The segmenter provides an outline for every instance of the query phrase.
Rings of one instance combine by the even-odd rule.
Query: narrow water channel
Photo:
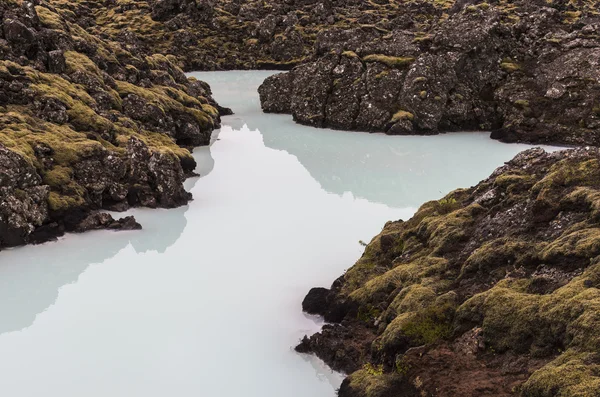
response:
[[[248,397],[333,397],[342,378],[313,358],[294,353],[293,347],[303,335],[318,330],[319,322],[301,313],[300,304],[309,287],[329,284],[358,258],[363,250],[358,240],[368,241],[390,219],[408,218],[426,200],[437,199],[454,188],[471,186],[528,146],[500,144],[481,132],[422,137],[390,137],[380,134],[312,129],[292,123],[291,116],[262,114],[255,89],[270,72],[212,72],[193,74],[211,84],[217,100],[237,113],[223,119],[223,128],[215,134],[212,146],[195,150],[201,177],[188,180],[186,185],[196,199],[186,207],[170,210],[132,210],[145,230],[133,232],[95,232],[64,237],[58,242],[0,252],[0,394],[13,397],[51,395],[70,397],[143,396]]]

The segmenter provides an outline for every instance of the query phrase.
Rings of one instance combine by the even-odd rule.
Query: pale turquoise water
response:
[[[59,242],[0,252],[0,394],[5,396],[116,397],[194,396],[199,397],[333,397],[341,379],[313,358],[296,354],[292,348],[305,333],[317,331],[319,324],[300,312],[300,301],[311,286],[329,284],[362,254],[358,240],[369,240],[389,219],[408,218],[420,204],[457,187],[472,185],[526,146],[506,145],[488,139],[486,134],[457,134],[432,137],[388,137],[384,135],[314,129],[295,125],[287,115],[262,115],[255,89],[269,72],[221,72],[198,74],[212,85],[218,100],[238,113],[225,119],[212,147],[195,150],[202,176],[186,183],[196,199],[189,206],[173,210],[132,210],[145,229],[140,232],[98,232],[68,236]]]

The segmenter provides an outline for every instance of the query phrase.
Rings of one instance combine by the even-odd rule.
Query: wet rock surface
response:
[[[304,310],[322,315],[331,323],[320,332],[301,341],[296,351],[316,354],[334,368],[350,374],[340,389],[339,396],[444,396],[517,395],[530,397],[546,395],[595,396],[598,390],[597,357],[600,292],[600,226],[597,207],[600,196],[600,152],[596,147],[547,153],[540,149],[531,149],[521,153],[475,187],[456,190],[441,200],[425,203],[410,220],[387,223],[380,234],[368,244],[362,257],[328,289],[312,289],[303,303]]]

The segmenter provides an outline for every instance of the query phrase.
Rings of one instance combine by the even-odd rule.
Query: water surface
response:
[[[212,146],[195,150],[201,176],[186,182],[195,199],[189,206],[171,210],[132,210],[145,229],[137,232],[97,232],[67,236],[58,242],[0,252],[0,394],[7,396],[105,397],[109,396],[282,397],[333,397],[342,378],[311,357],[297,354],[291,349],[304,334],[318,330],[318,321],[300,313],[300,301],[311,286],[329,284],[361,255],[359,240],[368,241],[390,219],[408,218],[424,200],[436,199],[452,189],[474,184],[526,146],[501,144],[478,132],[427,137],[388,137],[384,135],[314,129],[293,124],[290,116],[261,114],[256,89],[269,72],[222,72],[194,74],[212,84],[216,99],[237,112],[225,118]]]

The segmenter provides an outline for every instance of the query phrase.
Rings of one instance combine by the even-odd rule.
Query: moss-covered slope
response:
[[[372,30],[388,31],[393,24],[388,18],[399,12],[401,7],[397,2],[345,1],[289,1],[189,0],[125,0],[101,3],[95,1],[77,0],[73,1],[53,1],[53,5],[69,10],[75,14],[88,16],[86,27],[100,36],[123,42],[128,47],[151,48],[153,52],[176,55],[186,70],[245,69],[268,68],[289,68],[312,58],[318,37],[330,29],[363,28],[367,31]]]
[[[598,396],[600,391],[600,243],[600,151],[580,149],[553,153],[533,149],[522,153],[475,187],[453,192],[441,200],[425,203],[409,221],[389,222],[369,244],[360,260],[335,283],[330,291],[315,288],[305,299],[304,308],[336,323],[300,344],[299,350],[314,352],[334,367],[351,373],[339,394],[346,396],[442,396],[517,395],[530,397],[549,396]]]
[[[0,247],[40,240],[73,228],[93,209],[123,210],[135,205],[172,207],[186,203],[190,197],[181,185],[186,175],[193,171],[195,163],[188,148],[209,143],[211,131],[219,124],[219,112],[206,83],[187,78],[171,56],[127,48],[120,43],[93,34],[85,25],[87,17],[67,10],[68,3],[40,1],[35,3],[12,0],[0,4],[0,144],[3,149],[0,164],[11,179],[2,183],[0,215]],[[22,168],[24,163],[38,176],[25,184],[16,167]],[[14,206],[6,203],[21,201],[31,205]],[[13,161],[16,154],[21,160]],[[35,188],[35,194],[27,189]]]

